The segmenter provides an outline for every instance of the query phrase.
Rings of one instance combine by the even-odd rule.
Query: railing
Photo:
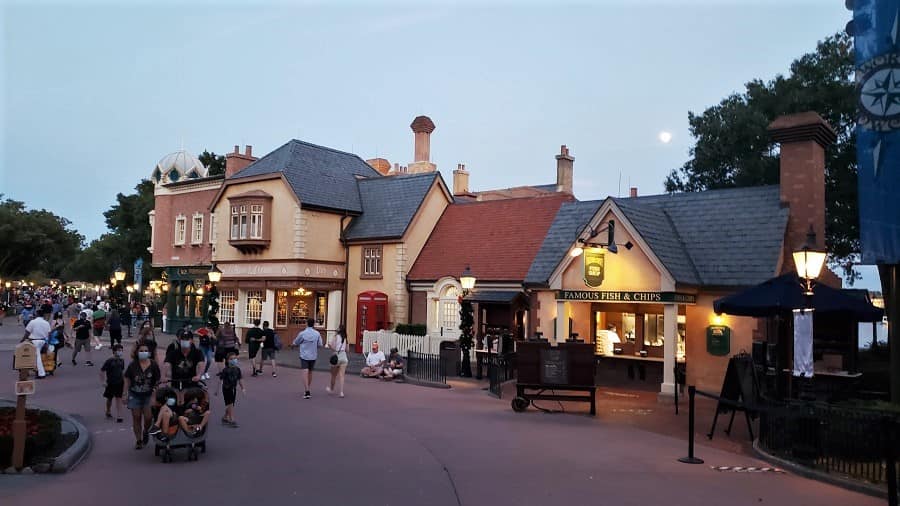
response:
[[[512,353],[503,355],[491,354],[487,359],[487,364],[489,384],[489,393],[499,398],[502,398],[502,384],[505,382],[515,378],[516,368],[516,355]]]
[[[440,385],[446,385],[446,360],[435,354],[420,353],[411,350],[407,352],[406,375],[407,379],[422,383]]]
[[[382,330],[380,331],[363,331],[363,348],[364,352],[368,352],[371,348],[372,342],[378,342],[379,346],[382,351],[386,352],[395,347],[402,354],[408,351],[438,355],[440,350],[440,342],[447,340],[454,340],[436,335],[419,336],[399,334],[391,331]]]
[[[760,446],[769,453],[827,473],[833,473],[880,485],[888,483],[888,458],[896,461],[900,451],[900,415],[883,411],[843,407],[813,402],[792,401],[765,407],[760,414]]]

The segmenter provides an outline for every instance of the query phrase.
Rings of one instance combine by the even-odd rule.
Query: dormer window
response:
[[[258,252],[268,247],[270,240],[271,209],[272,197],[263,191],[252,191],[247,193],[229,197],[230,218],[229,241],[231,245],[245,253],[251,253]]]

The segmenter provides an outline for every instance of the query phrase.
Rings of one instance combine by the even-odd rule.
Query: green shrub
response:
[[[394,331],[399,334],[421,336],[425,336],[427,332],[427,326],[424,324],[397,324]]]

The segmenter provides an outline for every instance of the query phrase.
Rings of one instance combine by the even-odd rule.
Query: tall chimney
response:
[[[245,168],[258,159],[252,156],[252,146],[248,145],[245,146],[245,151],[243,154],[239,152],[239,145],[234,145],[234,151],[225,155],[226,159],[225,175],[226,179],[231,177]]]
[[[460,195],[469,194],[469,173],[466,169],[464,164],[458,164],[457,169],[453,171],[453,195]]]
[[[431,172],[436,171],[436,165],[430,162],[430,135],[435,130],[435,126],[432,120],[426,116],[418,116],[413,121],[410,126],[414,134],[414,161],[408,165],[408,172],[412,173]]]
[[[566,145],[561,145],[560,154],[555,157],[557,161],[557,191],[572,194],[573,192],[573,171],[574,157],[571,156]]]
[[[636,187],[630,187],[630,197],[633,198],[639,197],[638,196],[638,188]]]
[[[825,246],[825,149],[833,143],[837,137],[831,126],[815,112],[811,111],[779,117],[769,125],[768,130],[772,139],[780,143],[780,197],[782,204],[789,208],[789,215],[784,245],[785,255],[782,272],[795,271],[792,252],[801,248],[806,243],[806,236],[810,228],[815,232],[818,246]]]

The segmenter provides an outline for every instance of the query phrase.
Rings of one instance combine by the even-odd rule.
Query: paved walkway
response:
[[[679,505],[713,504],[872,505],[885,502],[824,484],[783,473],[739,473],[714,471],[709,466],[766,466],[752,457],[704,445],[697,450],[707,465],[690,466],[675,461],[686,453],[683,439],[640,428],[642,421],[655,415],[621,411],[601,403],[598,418],[569,414],[513,413],[507,401],[490,398],[475,382],[460,382],[449,391],[347,377],[346,399],[326,395],[323,389],[327,374],[315,372],[313,400],[302,400],[297,369],[283,369],[277,377],[246,378],[247,396],[239,397],[237,416],[242,426],[238,429],[211,426],[208,452],[197,462],[186,462],[181,454],[173,464],[161,464],[148,449],[135,451],[128,426],[104,419],[97,368],[66,365],[54,377],[38,383],[33,402],[77,415],[94,434],[94,448],[86,460],[71,473],[59,476],[0,476],[0,496],[5,504],[109,504],[120,502],[136,506],[166,504],[267,505],[326,504],[357,505],[550,505],[554,504]],[[10,363],[9,349],[21,333],[21,327],[0,326],[0,363]],[[13,371],[0,375],[8,383],[0,391],[12,392]],[[221,399],[212,398],[216,416],[221,413]]]

